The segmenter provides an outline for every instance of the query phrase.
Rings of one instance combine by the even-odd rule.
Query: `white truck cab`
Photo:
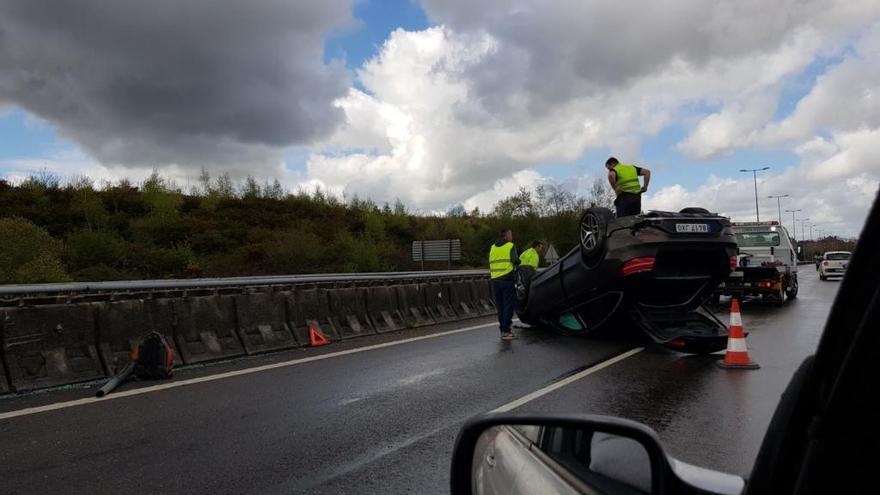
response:
[[[754,296],[781,303],[787,298],[795,298],[798,292],[797,269],[797,250],[786,229],[776,221],[768,222],[736,222],[731,225],[738,244],[738,255],[729,279],[719,289],[719,294],[740,297]]]

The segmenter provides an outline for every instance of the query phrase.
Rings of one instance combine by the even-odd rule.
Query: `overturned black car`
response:
[[[620,318],[634,322],[655,342],[682,352],[699,353],[714,352],[725,348],[727,332],[725,325],[703,306],[715,289],[729,274],[736,257],[736,241],[728,218],[713,214],[702,208],[687,208],[677,212],[652,211],[636,216],[617,218],[607,208],[593,207],[585,210],[580,223],[580,244],[547,269],[537,272],[526,269],[518,270],[517,281],[518,314],[522,323],[549,327],[568,335],[583,335],[618,326],[607,324]]]

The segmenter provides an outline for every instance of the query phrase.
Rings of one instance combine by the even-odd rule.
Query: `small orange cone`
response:
[[[738,300],[734,297],[731,302],[731,309],[727,348],[724,360],[716,362],[720,367],[728,369],[758,369],[760,366],[749,358],[741,317]]]
[[[309,325],[309,332],[310,342],[311,346],[320,346],[325,345],[331,342],[313,325]]]

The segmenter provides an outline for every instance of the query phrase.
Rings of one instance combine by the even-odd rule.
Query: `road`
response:
[[[526,330],[513,343],[500,342],[496,328],[483,319],[435,329],[372,337],[316,349],[299,350],[180,371],[174,381],[151,388],[129,386],[112,400],[68,402],[92,395],[95,388],[73,388],[0,401],[0,493],[116,493],[133,490],[150,493],[437,493],[448,492],[448,467],[455,434],[468,417],[501,407],[623,353],[634,350],[615,363],[515,408],[519,411],[577,412],[619,415],[644,422],[657,430],[672,456],[708,467],[747,475],[781,392],[801,360],[814,351],[839,283],[817,281],[811,267],[803,267],[800,297],[781,308],[746,304],[742,312],[752,358],[762,366],[758,371],[724,371],[713,365],[718,356],[688,356],[649,346],[638,352],[643,342],[630,338],[593,340],[563,337],[537,330]]]

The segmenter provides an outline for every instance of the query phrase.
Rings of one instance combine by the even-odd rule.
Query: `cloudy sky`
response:
[[[142,178],[155,168],[185,184],[194,183],[200,169],[281,180],[288,188],[321,186],[346,196],[370,197],[380,203],[398,198],[422,211],[443,211],[454,204],[487,209],[502,196],[548,181],[583,190],[599,174],[608,155],[651,168],[654,175],[644,206],[661,210],[702,205],[741,220],[755,219],[753,178],[738,169],[770,166],[758,179],[762,219],[776,218],[777,204],[768,195],[788,194],[782,209],[802,209],[797,215],[835,234],[856,235],[880,182],[880,2],[873,0],[672,0],[668,1],[514,0],[276,0],[98,1],[0,0],[0,175],[14,181],[43,168],[65,177],[86,175],[94,179]]]

